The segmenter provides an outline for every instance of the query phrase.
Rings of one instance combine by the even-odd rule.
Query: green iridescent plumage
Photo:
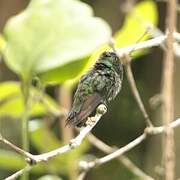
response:
[[[82,77],[80,81],[74,97],[74,100],[72,108],[69,114],[66,122],[67,124],[71,124],[78,127],[84,126],[86,125],[87,117],[90,116],[97,106],[102,103],[107,105],[107,103],[114,99],[120,90],[123,77],[123,68],[121,63],[120,65],[120,60],[114,52],[104,52],[97,61],[92,69],[89,71],[83,76]]]

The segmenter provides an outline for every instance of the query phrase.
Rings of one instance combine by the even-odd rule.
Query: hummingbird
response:
[[[97,107],[98,105],[103,104],[107,106],[107,102],[108,103],[115,98],[121,89],[121,86],[123,78],[123,66],[121,63],[119,58],[115,52],[108,52],[104,51],[100,56],[94,65],[86,74],[82,76],[79,82],[76,92],[75,92],[73,104],[69,114],[66,121],[66,125],[72,125],[75,127],[81,127],[86,126],[86,122],[88,117],[92,114]]]

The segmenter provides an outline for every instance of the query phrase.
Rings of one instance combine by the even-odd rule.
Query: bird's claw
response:
[[[88,120],[86,122],[86,126],[92,126],[96,123],[96,119],[93,117],[88,117]]]

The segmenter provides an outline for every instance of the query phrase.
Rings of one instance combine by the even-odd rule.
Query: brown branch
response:
[[[146,124],[149,126],[153,126],[152,121],[151,121],[149,116],[146,110],[141,98],[137,88],[136,84],[132,71],[130,63],[130,58],[127,54],[124,58],[125,60],[125,65],[127,77],[132,93],[137,103],[140,110],[143,115],[144,119],[146,120]]]
[[[87,171],[83,171],[79,176],[77,180],[84,180],[85,176],[86,178]]]
[[[154,135],[159,134],[165,132],[166,132],[166,126],[161,126],[159,127],[147,127],[144,131],[144,133],[128,144],[117,150],[101,158],[93,160],[93,161],[88,162],[84,161],[85,162],[81,163],[81,168],[87,170],[95,167],[96,166],[104,164],[122,155],[128,151],[132,149],[142,142],[146,139],[148,135]],[[170,128],[174,128],[180,125],[180,118],[175,121],[172,122],[169,126]]]
[[[71,108],[72,100],[71,96],[72,94],[68,88],[64,85],[62,85],[62,86],[58,88],[58,95],[59,103],[61,106],[61,107],[65,109],[69,112],[70,108]],[[74,135],[73,136],[73,131],[72,127],[67,128],[63,128],[65,127],[65,121],[67,117],[68,116],[64,116],[64,117],[59,119],[59,121],[61,132],[62,139],[64,143],[64,144],[68,143],[70,139],[72,139]]]
[[[7,180],[15,180],[16,179],[23,174],[30,171],[32,168],[32,166],[30,165],[28,165],[22,169],[18,171],[12,175],[4,179]]]
[[[132,162],[129,158],[124,155],[120,155],[122,156],[117,157],[120,162],[130,171],[139,178],[143,180],[154,180],[154,179],[146,174]],[[100,150],[106,153],[107,154],[109,154],[117,150],[117,146],[116,148],[112,148],[112,147],[106,144],[102,141],[93,135],[94,134],[90,134],[89,133],[88,138],[91,143],[92,144]]]
[[[47,161],[51,158],[65,153],[79,146],[85,137],[92,129],[100,119],[103,114],[101,114],[106,112],[103,105],[98,111],[95,117],[96,119],[95,123],[93,118],[94,125],[88,125],[80,131],[79,135],[69,143],[69,144],[59,148],[50,152],[38,155],[33,155],[29,153],[24,153],[21,149],[20,151],[18,147],[14,148],[15,145],[11,145],[11,143],[4,143],[14,150],[20,154],[24,155],[30,159],[29,161],[29,165],[15,173],[7,178],[5,179],[8,180],[13,180],[15,179],[24,173],[30,171],[35,164],[45,161]],[[165,126],[160,126],[162,127],[147,127],[142,135],[137,138],[125,146],[111,153],[106,156],[91,162],[85,162],[80,164],[84,166],[82,166],[85,171],[97,165],[100,165],[110,161],[130,150],[142,142],[146,139],[147,135],[154,135],[162,133],[167,130]],[[180,125],[180,118],[175,121],[174,121],[168,126],[171,128],[175,128]],[[0,140],[2,140],[0,142],[5,142],[1,136]]]
[[[58,87],[57,92],[57,98],[60,105],[60,107],[61,107],[67,110],[67,112],[69,112],[71,108],[72,102],[72,90],[64,84],[62,84],[62,85]],[[67,114],[66,116],[60,117],[59,118],[59,123],[60,135],[62,138],[63,143],[66,144],[74,137],[73,127],[71,127],[65,128],[66,121],[67,117]],[[77,178],[78,175],[76,169],[74,166],[76,165],[72,165],[70,170],[69,171],[68,176],[70,180],[78,179]]]
[[[12,143],[7,140],[0,134],[0,142],[4,144],[13,150],[17,153],[23,156],[28,159],[32,159],[33,157],[33,155],[28,152],[27,152],[24,150],[18,147]]]
[[[106,112],[107,110],[105,105],[101,104],[97,107],[97,109],[96,113],[94,117],[89,117],[89,119],[87,121],[87,126],[81,129],[79,134],[66,145],[64,146],[49,152],[38,155],[34,155],[24,151],[13,144],[6,140],[0,135],[0,142],[4,143],[5,144],[13,150],[22,155],[26,157],[29,164],[30,165],[28,165],[7,178],[5,179],[9,180],[13,180],[22,175],[26,172],[30,171],[32,167],[36,164],[41,162],[45,162],[54,157],[58,155],[61,155],[72,150],[72,149],[76,148],[81,144],[83,140],[86,136],[92,129]]]
[[[73,149],[80,145],[82,141],[85,137],[87,135],[100,119],[103,114],[102,115],[99,111],[94,118],[93,116],[92,118],[97,120],[93,126],[88,125],[87,127],[81,130],[80,134],[67,145],[64,146],[50,152],[38,155],[33,155],[27,152],[24,152],[20,149],[15,147],[15,149],[11,142],[10,144],[8,141],[4,141],[4,137],[3,139],[0,135],[0,142],[1,142],[7,145],[15,151],[24,156],[28,158],[29,165],[28,165],[23,169],[22,169],[11,176],[8,178],[14,177],[18,177],[23,174],[23,173],[28,171],[32,168],[34,164],[44,161],[46,161],[55,156],[60,155]],[[98,159],[97,162],[90,162],[90,166],[91,165],[93,164],[92,168],[93,167],[97,164],[102,164],[107,162],[123,154],[133,148],[144,140],[145,140],[148,134],[157,134],[161,133],[165,131],[165,127],[163,126],[161,127],[148,127],[144,133],[136,139],[120,149],[110,154],[105,157]],[[145,42],[136,44],[125,48],[117,49],[118,53],[122,55],[132,51],[133,48],[134,52],[136,50],[158,46],[165,42],[167,36],[165,35],[160,37],[159,37],[149,40]],[[180,125],[180,118],[176,121],[171,123],[169,127],[174,128]],[[180,41],[180,34],[176,33],[174,33],[174,37],[176,41]],[[48,104],[47,107],[48,109]]]
[[[169,0],[167,3],[167,27],[168,31],[167,42],[167,50],[165,53],[163,69],[162,82],[162,119],[163,123],[166,127],[165,135],[163,139],[163,150],[164,148],[163,155],[163,159],[164,175],[164,179],[167,180],[174,180],[175,176],[175,153],[174,148],[175,150],[174,139],[174,132],[172,128],[170,128],[169,124],[171,123],[174,118],[174,104],[173,95],[174,67],[174,63],[173,42],[174,44],[173,33],[175,32],[176,28],[176,23],[177,15],[175,9],[177,4],[176,0]]]
[[[116,52],[118,52],[118,54],[121,58],[125,55],[123,54],[129,54],[132,50],[134,51],[142,49],[150,48],[160,46],[165,43],[167,38],[167,34],[165,35],[161,35],[152,39],[146,41],[131,45],[126,47],[120,48],[116,48]],[[175,42],[180,42],[180,34],[176,32],[175,33],[174,31],[173,36]]]

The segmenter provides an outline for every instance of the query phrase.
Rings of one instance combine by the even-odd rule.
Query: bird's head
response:
[[[105,52],[101,54],[100,58],[98,59],[98,63],[104,64],[105,66],[115,70],[118,74],[121,74],[123,70],[123,68],[121,62],[119,58],[116,54],[115,52],[106,52],[105,50]]]

